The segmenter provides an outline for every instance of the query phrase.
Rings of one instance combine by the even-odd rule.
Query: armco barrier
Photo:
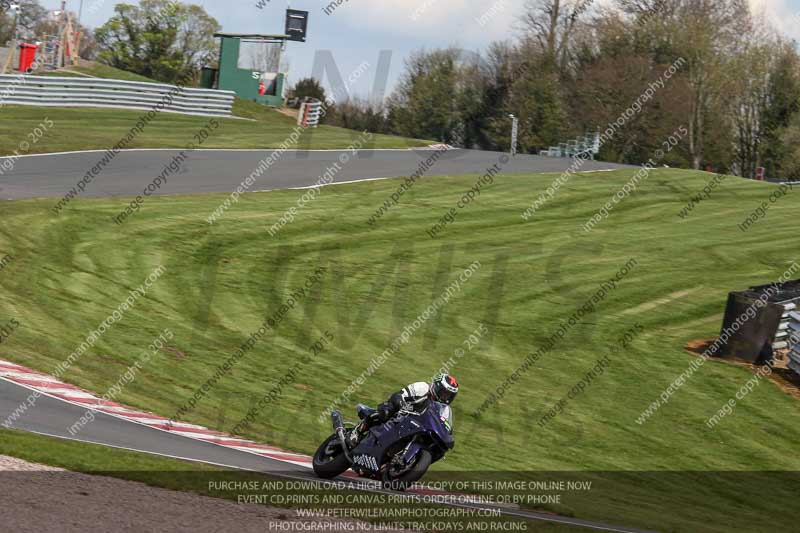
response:
[[[298,115],[297,124],[303,127],[311,127],[316,128],[319,124],[320,120],[322,117],[322,103],[317,100],[309,102],[303,102],[300,107]]]
[[[209,116],[230,116],[235,93],[232,91],[186,88],[175,94],[176,86],[166,84],[115,80],[110,79],[32,76],[16,75],[0,75],[0,105],[25,105],[71,107],[94,107],[151,110],[167,95],[173,92],[172,101],[163,106],[163,111],[186,114]]]
[[[770,360],[775,350],[786,350],[789,346],[789,318],[800,307],[800,280],[791,280],[778,284],[755,286],[743,291],[737,291],[729,293],[722,329],[733,332],[720,350],[720,355],[736,357],[754,363]],[[740,317],[746,318],[743,322]]]
[[[800,374],[800,313],[796,311],[790,311],[788,314],[788,319],[787,324],[789,349],[788,358],[789,356],[788,367],[798,374]]]

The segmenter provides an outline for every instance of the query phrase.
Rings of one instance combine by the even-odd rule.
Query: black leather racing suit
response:
[[[364,419],[357,429],[358,436],[354,435],[354,439],[362,436],[372,427],[380,423],[384,423],[404,408],[410,410],[421,412],[427,406],[430,395],[430,385],[425,382],[415,382],[407,386],[401,390],[391,395],[386,402],[380,404],[374,414]]]

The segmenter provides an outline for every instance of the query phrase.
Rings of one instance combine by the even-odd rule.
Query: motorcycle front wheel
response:
[[[432,462],[432,454],[427,450],[423,449],[414,457],[414,462],[411,466],[406,468],[401,472],[395,472],[391,465],[383,472],[382,479],[385,488],[392,490],[405,491],[414,483],[423,477]]]
[[[313,470],[318,477],[325,479],[331,479],[345,472],[350,467],[350,463],[345,455],[340,443],[338,435],[334,434],[324,441],[319,447],[313,457]]]

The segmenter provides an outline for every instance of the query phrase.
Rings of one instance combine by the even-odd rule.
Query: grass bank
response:
[[[88,108],[51,108],[31,106],[1,106],[0,115],[4,127],[0,131],[0,155],[43,153],[74,150],[107,149],[125,137],[144,112],[116,109]],[[233,116],[248,120],[218,119],[223,126],[203,143],[203,148],[253,149],[276,148],[285,142],[296,126],[295,120],[266,106],[236,98],[232,110]],[[195,134],[207,124],[209,118],[161,112],[127,148],[182,148],[193,142]],[[337,127],[321,126],[304,132],[294,148],[309,149],[343,149],[352,145],[360,136],[359,132]],[[48,76],[66,76],[81,77],[76,72],[96,77],[132,81],[155,82],[149,78],[100,64],[72,68],[68,71],[48,72]],[[386,135],[374,135],[365,148],[406,148],[426,146],[434,142]],[[53,124],[42,137],[34,130],[46,119],[52,120]]]
[[[776,280],[795,260],[797,198],[791,193],[771,206],[766,216],[744,232],[737,227],[776,187],[730,177],[683,219],[678,214],[713,176],[691,171],[657,170],[588,233],[581,228],[631,177],[630,170],[576,176],[527,223],[520,215],[556,175],[498,177],[433,240],[427,233],[477,180],[475,176],[425,178],[372,228],[365,221],[399,185],[397,179],[328,187],[272,238],[267,231],[298,200],[300,190],[247,195],[211,227],[205,219],[227,195],[152,197],[128,223],[117,227],[110,219],[128,203],[123,199],[77,199],[59,216],[50,215],[51,200],[24,200],[1,204],[0,252],[14,257],[0,273],[0,318],[21,323],[0,349],[0,356],[48,373],[71,353],[160,264],[166,273],[73,367],[64,379],[103,393],[166,326],[176,334],[168,350],[153,360],[117,400],[169,416],[194,395],[267,317],[283,316],[184,416],[186,420],[230,431],[273,388],[277,397],[242,431],[243,435],[309,453],[329,430],[319,414],[352,386],[352,394],[342,403],[377,402],[404,384],[429,377],[438,368],[449,363],[463,390],[455,407],[457,448],[438,469],[481,471],[798,471],[800,460],[793,452],[800,437],[797,401],[769,383],[762,383],[714,430],[704,424],[752,376],[745,369],[711,361],[645,423],[636,422],[641,413],[694,359],[682,347],[690,340],[718,333],[727,291]],[[754,530],[766,509],[741,507],[735,480],[721,478],[709,487],[708,478],[689,476],[684,485],[669,483],[678,502],[699,493],[721,522],[705,522],[708,509],[698,509],[690,530],[681,527],[681,511],[670,518],[659,505],[636,507],[642,522],[653,527],[670,522],[676,531]],[[531,352],[548,345],[548,340],[627,263],[627,274],[520,377],[516,385],[480,417],[471,416]],[[384,364],[372,363],[469,265],[481,263],[436,315],[423,321]],[[540,426],[541,418],[607,356],[603,372],[554,419]],[[558,509],[619,523],[614,509],[575,499]],[[291,306],[282,307],[318,265],[328,269],[321,283]]]
[[[118,109],[41,107],[8,105],[0,109],[0,118],[4,126],[0,132],[0,155],[44,153],[79,150],[107,149],[126,137],[144,112]],[[255,103],[237,100],[233,112],[253,120],[217,118],[221,126],[201,144],[203,148],[231,149],[273,149],[282,145],[297,126],[292,118]],[[130,148],[182,148],[193,142],[197,144],[195,136],[209,121],[208,117],[193,116],[170,113],[160,113],[125,147]],[[361,136],[360,132],[328,126],[321,126],[314,129],[306,129],[292,148],[303,149],[344,149],[352,145]],[[405,148],[426,146],[432,142],[376,134],[365,148]],[[46,118],[54,123],[42,136],[30,136]],[[29,143],[29,149],[24,149],[23,141]]]

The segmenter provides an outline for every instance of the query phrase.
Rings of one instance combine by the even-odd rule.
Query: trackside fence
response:
[[[107,79],[18,75],[0,75],[0,105],[30,105],[39,106],[116,108],[140,110],[148,110],[160,103],[165,96],[171,93],[173,97],[164,104],[162,111],[193,115],[210,116],[230,116],[235,94],[233,91],[187,88],[177,91],[177,86],[166,84],[128,81]]]

